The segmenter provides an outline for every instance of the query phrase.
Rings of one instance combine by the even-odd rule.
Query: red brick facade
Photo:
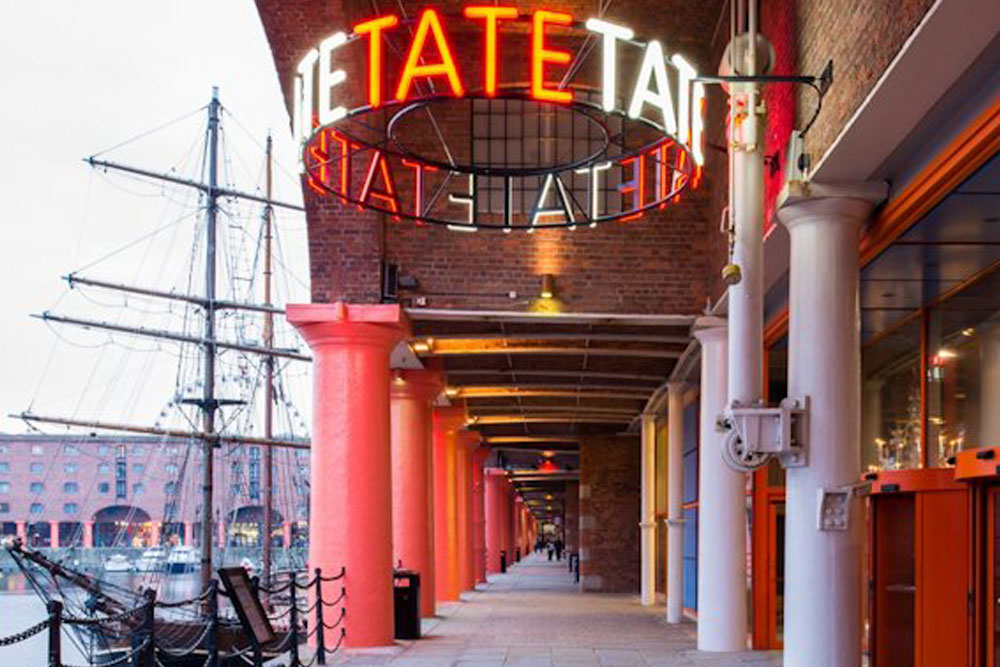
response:
[[[628,593],[638,592],[640,555],[639,546],[640,444],[636,436],[606,436],[582,439],[580,443],[580,503],[580,562],[581,588],[586,591]]]

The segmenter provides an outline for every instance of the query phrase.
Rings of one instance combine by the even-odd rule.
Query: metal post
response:
[[[290,589],[290,606],[289,617],[290,627],[289,632],[291,637],[290,646],[291,658],[289,662],[289,667],[300,667],[299,652],[298,612],[297,601],[297,581],[293,571]]]
[[[218,581],[213,579],[209,582],[208,603],[208,607],[210,627],[206,635],[206,652],[207,656],[206,667],[218,667],[218,629],[219,625],[218,602]]]
[[[144,628],[142,635],[143,639],[146,643],[146,647],[142,652],[145,657],[143,661],[146,667],[156,667],[155,646],[155,612],[156,592],[153,588],[144,590],[144,597],[146,601],[143,624]]]
[[[49,667],[61,667],[62,663],[61,658],[61,636],[62,614],[63,606],[61,602],[57,600],[50,600],[47,604],[47,608],[49,619],[48,652],[48,663]]]
[[[264,534],[262,550],[262,578],[265,586],[271,586],[273,515],[273,448],[265,446],[263,460],[263,486]],[[269,203],[264,208],[264,241],[265,245],[263,273],[264,277],[264,306],[271,306],[271,289],[272,271],[271,256],[273,208]],[[267,354],[265,358],[264,417],[264,437],[268,439],[273,437],[274,357]],[[272,139],[269,134],[266,141],[266,196],[269,201],[272,196]],[[266,349],[273,348],[273,313],[269,308],[264,314],[263,342]]]
[[[315,604],[316,612],[315,616],[316,630],[316,654],[318,664],[326,664],[326,654],[324,632],[322,574],[320,568],[315,568]]]
[[[204,329],[205,351],[203,374],[203,396],[200,404],[203,418],[203,452],[201,558],[200,571],[201,591],[207,587],[212,578],[213,514],[213,462],[216,443],[214,436],[214,418],[217,405],[215,395],[215,344],[216,252],[216,227],[218,184],[218,131],[220,106],[217,87],[213,87],[212,98],[209,108],[208,131],[208,187],[206,207],[206,241]]]

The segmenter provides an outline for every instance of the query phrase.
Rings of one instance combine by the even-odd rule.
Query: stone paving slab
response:
[[[675,626],[665,624],[663,607],[642,608],[636,596],[580,593],[564,562],[551,562],[533,554],[512,567],[507,574],[491,576],[490,583],[462,596],[462,601],[441,606],[437,617],[423,621],[423,640],[398,643],[394,648],[371,651],[347,651],[329,663],[354,667],[381,665],[400,667],[765,667],[781,665],[780,652],[703,653],[696,650],[695,624],[688,622]]]

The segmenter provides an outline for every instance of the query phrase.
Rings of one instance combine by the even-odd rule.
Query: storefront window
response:
[[[862,347],[862,464],[864,469],[893,469],[919,467],[921,460],[921,320],[918,315],[884,333],[871,337]]]
[[[927,316],[927,433],[929,466],[945,465],[948,458],[963,449],[1000,445],[1000,348],[1000,273],[995,273],[929,310]]]

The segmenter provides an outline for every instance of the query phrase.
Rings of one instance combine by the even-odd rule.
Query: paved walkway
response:
[[[670,627],[663,621],[663,606],[647,609],[639,605],[637,596],[579,593],[564,561],[550,563],[543,557],[531,555],[504,575],[490,576],[490,583],[463,597],[463,601],[439,608],[440,616],[425,622],[425,638],[415,642],[402,642],[394,649],[345,655],[347,665],[392,665],[398,667],[582,667],[586,665],[615,666],[740,666],[767,667],[780,664],[780,654],[756,652],[733,654],[706,654],[695,651],[695,625],[690,623]]]

